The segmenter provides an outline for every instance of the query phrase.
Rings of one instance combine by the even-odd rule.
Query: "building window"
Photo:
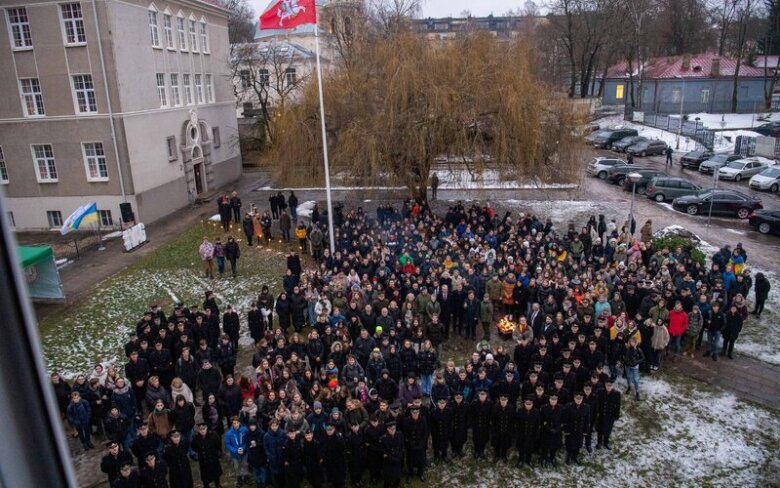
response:
[[[249,70],[241,70],[239,74],[240,75],[241,85],[242,88],[249,88],[251,85],[251,75]]]
[[[195,90],[196,104],[203,104],[203,97],[202,76],[199,74],[195,74],[194,77]]]
[[[10,212],[7,212],[9,222],[10,222],[11,227],[16,227],[15,220],[13,212],[9,211]]]
[[[102,143],[99,142],[95,143],[82,143],[82,147],[87,175],[87,180],[91,182],[99,182],[108,181],[109,178],[107,168],[106,160]]]
[[[616,86],[616,90],[615,95],[616,100],[622,100],[624,97],[624,85],[620,84]]]
[[[672,91],[672,95],[671,99],[672,103],[681,103],[681,89],[679,88],[673,88]]]
[[[54,211],[50,210],[46,212],[48,221],[50,228],[60,228],[63,224],[62,216],[60,211]]]
[[[212,75],[209,74],[205,75],[206,98],[206,103],[214,103],[213,85],[212,80]]]
[[[13,47],[15,50],[28,49],[33,47],[29,22],[27,15],[26,8],[22,7],[12,8],[7,10],[9,26],[13,41]]]
[[[112,217],[111,210],[99,210],[100,226],[103,227],[110,227],[114,226]]]
[[[161,73],[156,73],[157,85],[157,89],[160,107],[167,107],[167,101],[165,79],[165,75]]]
[[[221,141],[219,127],[213,127],[212,130],[212,137],[213,147],[218,149],[221,145]]]
[[[709,103],[710,97],[710,90],[709,88],[705,88],[701,90],[700,95],[701,103]]]
[[[69,3],[61,5],[61,13],[64,26],[66,45],[82,45],[86,43],[86,37],[82,11],[80,3]]]
[[[178,154],[176,146],[176,141],[175,136],[168,136],[166,140],[168,156],[168,161],[174,161],[178,159]]]
[[[36,175],[38,182],[43,183],[57,182],[58,178],[53,151],[51,144],[38,144],[32,146],[33,159],[35,164]]]
[[[259,70],[259,81],[261,86],[264,87],[268,87],[270,84],[270,73],[268,69],[263,68]]]
[[[287,68],[285,72],[285,76],[286,82],[288,86],[294,85],[296,82],[297,75],[296,74],[296,69],[294,68]]]
[[[73,85],[78,113],[96,113],[97,111],[95,92],[92,77],[91,75],[73,75]]]
[[[174,41],[173,28],[172,23],[172,19],[170,14],[164,14],[163,19],[164,34],[166,43],[166,47],[171,50],[175,50]]]
[[[173,106],[180,106],[181,104],[180,90],[179,83],[178,74],[170,74],[171,95],[172,101]]]
[[[36,78],[20,79],[20,89],[25,116],[31,117],[34,116],[41,116],[45,115],[45,111],[43,101],[41,87],[38,79]]]
[[[190,20],[189,23],[190,43],[192,52],[198,52],[198,40],[197,29],[195,20]]]
[[[2,147],[0,147],[0,183],[5,184],[9,184],[9,177]]]
[[[157,11],[151,10],[148,13],[149,27],[152,46],[156,48],[161,48],[160,42]]]
[[[191,74],[183,74],[183,78],[184,98],[186,105],[192,105],[193,103],[192,87],[191,82]]]
[[[242,105],[244,114],[246,114],[246,112],[248,112],[252,111],[254,107],[252,102],[244,102]]]
[[[182,52],[187,50],[186,32],[185,27],[185,21],[183,17],[177,15],[176,22],[178,37],[179,48]]]
[[[207,32],[207,25],[205,21],[201,20],[200,25],[200,37],[201,49],[203,53],[209,53],[209,48]]]

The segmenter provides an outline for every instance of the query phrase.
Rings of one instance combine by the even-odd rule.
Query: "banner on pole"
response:
[[[271,5],[260,17],[260,21],[259,26],[260,30],[279,29],[291,29],[304,24],[316,24],[316,7],[315,0],[278,0]]]

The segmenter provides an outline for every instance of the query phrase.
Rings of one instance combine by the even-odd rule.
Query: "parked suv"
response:
[[[693,183],[686,179],[677,177],[655,177],[648,183],[646,191],[647,197],[659,202],[669,201],[681,196],[694,195],[701,191],[701,187]]]
[[[657,177],[666,176],[665,172],[654,169],[643,169],[635,171],[642,176],[636,183],[636,193],[643,196],[646,192],[647,186],[653,178]],[[633,183],[626,178],[622,184],[623,190],[631,192],[634,188]]]
[[[625,161],[617,158],[597,157],[591,160],[588,165],[586,171],[589,175],[598,177],[603,180],[607,178],[609,169],[618,166],[623,166],[629,164]]]
[[[680,159],[680,163],[683,168],[698,168],[701,163],[715,156],[714,152],[702,150],[694,150],[696,151],[691,151],[683,155]]]
[[[637,143],[627,148],[626,152],[633,155],[645,156],[650,155],[658,155],[663,154],[667,147],[667,145],[664,141],[658,140],[649,140]]]
[[[594,146],[600,148],[610,148],[612,144],[626,137],[633,136],[637,136],[638,134],[637,130],[633,129],[613,129],[601,131],[593,139]]]
[[[646,137],[640,136],[630,136],[622,139],[612,144],[612,150],[618,152],[626,152],[626,149],[631,146],[648,140]]]
[[[717,154],[704,161],[699,163],[691,162],[680,162],[683,168],[699,169],[699,172],[711,174],[716,168],[720,168],[728,164],[728,163],[742,158],[743,156],[736,154]]]
[[[626,165],[622,166],[614,166],[608,170],[607,181],[614,184],[622,186],[626,180],[627,174],[641,170],[646,170],[652,168],[641,167],[637,167],[634,165]]]

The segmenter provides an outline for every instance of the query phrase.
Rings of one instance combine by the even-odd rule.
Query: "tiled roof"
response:
[[[644,65],[644,80],[658,79],[691,78],[707,79],[711,77],[713,60],[720,59],[719,77],[733,77],[736,67],[736,60],[712,53],[706,53],[687,56],[675,56],[652,58]],[[628,77],[628,70],[626,61],[609,67],[606,78],[617,78],[622,79]],[[742,64],[739,77],[763,77],[765,72],[761,69]],[[684,67],[686,58],[690,59],[688,68]],[[634,67],[635,77],[637,73],[637,67]]]

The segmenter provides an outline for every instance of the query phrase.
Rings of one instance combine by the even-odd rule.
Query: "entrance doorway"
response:
[[[194,175],[196,190],[196,194],[200,195],[203,191],[203,187],[202,174],[203,163],[197,163],[193,165],[194,171]]]

